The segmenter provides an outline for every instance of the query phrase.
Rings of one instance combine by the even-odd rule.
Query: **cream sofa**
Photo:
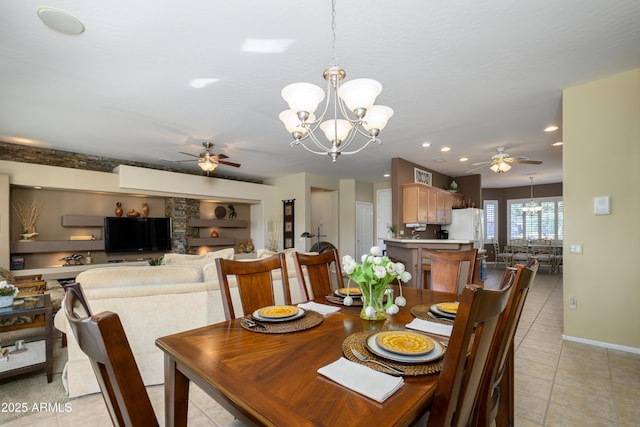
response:
[[[233,259],[233,248],[209,253],[201,256],[170,254],[165,255],[164,264],[160,266],[146,266],[95,268],[80,273],[75,280],[82,286],[93,312],[112,311],[118,314],[125,330],[145,385],[164,383],[163,354],[155,345],[155,338],[225,320],[221,293],[214,259],[218,257]],[[63,384],[71,398],[100,391],[89,361],[79,347],[75,338],[68,328],[68,322],[61,309],[55,316],[54,324],[56,328],[67,334],[68,359],[62,375]],[[300,291],[290,253],[288,253],[288,273],[293,302],[298,303],[304,299]],[[237,291],[232,287],[232,297],[237,315],[242,314]],[[276,283],[276,301],[283,303],[282,286]],[[258,256],[267,257],[273,253],[262,251]],[[274,276],[274,280],[281,282],[281,278]]]

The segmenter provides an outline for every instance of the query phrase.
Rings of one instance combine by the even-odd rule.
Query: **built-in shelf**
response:
[[[78,215],[62,215],[61,218],[61,225],[64,227],[104,227],[104,216]]]
[[[104,240],[73,241],[69,240],[45,240],[37,241],[17,241],[11,242],[10,247],[11,253],[19,254],[26,253],[59,252],[68,252],[104,250]]]
[[[248,225],[248,221],[244,220],[237,220],[215,219],[206,219],[192,218],[188,220],[188,224],[190,227],[199,228],[215,227],[224,228],[246,228]]]
[[[188,246],[192,247],[199,246],[235,246],[235,239],[233,238],[217,237],[219,238],[188,238],[187,241]]]

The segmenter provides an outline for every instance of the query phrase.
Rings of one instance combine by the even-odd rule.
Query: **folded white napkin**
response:
[[[342,357],[336,361],[319,369],[318,373],[350,389],[381,403],[402,387],[404,383],[403,377],[397,377],[381,372],[376,371]]]
[[[312,310],[317,312],[323,315],[331,314],[339,311],[340,309],[339,307],[326,305],[311,301],[304,303],[298,304],[298,307],[308,310]]]
[[[451,334],[454,325],[448,325],[424,320],[416,318],[414,318],[411,322],[405,325],[406,328],[414,329],[420,331],[449,337]]]

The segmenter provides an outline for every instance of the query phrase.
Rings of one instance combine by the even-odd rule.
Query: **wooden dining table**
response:
[[[357,332],[369,330],[400,330],[414,318],[410,310],[413,306],[456,300],[456,295],[413,288],[402,288],[408,304],[384,321],[363,320],[359,316],[361,307],[340,306],[339,312],[325,316],[319,325],[302,331],[276,334],[261,333],[243,328],[239,318],[159,338],[155,343],[165,354],[165,421],[167,426],[186,426],[189,388],[189,381],[195,383],[235,417],[247,425],[282,426],[345,426],[368,425],[405,426],[423,415],[430,405],[439,377],[438,373],[419,376],[404,376],[404,386],[381,404],[344,387],[317,373],[318,369],[343,357],[342,345],[346,338]],[[315,302],[331,305],[322,295]],[[397,286],[393,294],[398,295]]]

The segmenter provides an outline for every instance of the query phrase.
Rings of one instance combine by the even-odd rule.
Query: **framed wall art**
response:
[[[294,226],[294,204],[295,198],[290,200],[283,200],[283,249],[294,248],[294,237],[295,233]]]
[[[423,170],[418,168],[414,168],[414,182],[419,183],[425,184],[431,186],[432,184],[432,173]]]

